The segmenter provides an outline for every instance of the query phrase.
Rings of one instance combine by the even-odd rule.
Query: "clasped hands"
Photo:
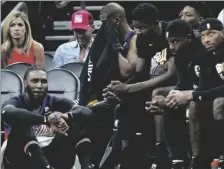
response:
[[[152,100],[153,101],[147,101],[146,104],[146,108],[145,106],[146,111],[147,111],[153,114],[163,114],[165,109],[168,108],[177,110],[180,106],[186,105],[191,99],[192,101],[192,92],[190,91],[185,91],[171,90],[167,97],[165,98],[164,96],[160,95],[155,96]]]
[[[126,93],[127,89],[127,84],[123,83],[119,81],[111,81],[110,85],[109,85],[103,90],[103,94],[102,95],[105,101],[109,103],[119,103],[121,101],[120,97],[124,94]]]
[[[49,114],[51,115],[47,116],[47,120],[50,125],[51,129],[55,132],[60,133],[66,136],[68,136],[67,132],[69,128],[69,127],[66,121],[67,120],[69,119],[68,113],[63,113],[55,111],[51,113]]]

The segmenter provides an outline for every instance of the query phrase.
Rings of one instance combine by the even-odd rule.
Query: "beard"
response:
[[[30,88],[32,87],[27,86],[27,88],[25,89],[28,94],[30,100],[41,101],[44,99],[47,94],[47,89],[44,90],[43,94],[38,96],[39,95],[35,95],[32,89]]]

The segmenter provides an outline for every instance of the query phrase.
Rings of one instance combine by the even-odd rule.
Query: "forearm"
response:
[[[34,113],[31,112],[24,109],[16,108],[9,106],[8,107],[6,106],[2,111],[2,117],[4,121],[10,125],[22,124],[29,125],[45,124],[46,122],[46,118],[44,116]]]
[[[174,76],[168,73],[166,73],[164,74],[159,76],[152,79],[146,81],[133,84],[128,85],[128,90],[126,91],[130,94],[138,92],[150,91],[154,90],[154,89],[165,85],[173,79],[175,78]]]
[[[192,92],[193,100],[195,101],[202,100],[200,101],[208,100],[212,100],[219,97],[224,97],[224,85],[222,85],[220,86],[206,90],[200,91],[196,91]]]

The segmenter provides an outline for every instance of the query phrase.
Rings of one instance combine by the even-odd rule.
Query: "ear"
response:
[[[117,17],[115,18],[117,22],[117,25],[119,25],[120,21],[120,17]]]
[[[28,81],[24,80],[24,88],[27,88],[27,82]]]
[[[92,33],[95,29],[95,25],[93,24],[91,25],[92,31]]]
[[[204,19],[204,17],[200,17],[199,20],[199,25]]]
[[[224,40],[224,28],[221,32],[222,33],[222,37]]]

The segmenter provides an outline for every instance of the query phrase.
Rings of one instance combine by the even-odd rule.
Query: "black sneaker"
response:
[[[88,167],[88,169],[95,169],[94,166],[94,164],[90,164]]]
[[[158,165],[154,163],[152,164],[150,169],[158,169]]]

